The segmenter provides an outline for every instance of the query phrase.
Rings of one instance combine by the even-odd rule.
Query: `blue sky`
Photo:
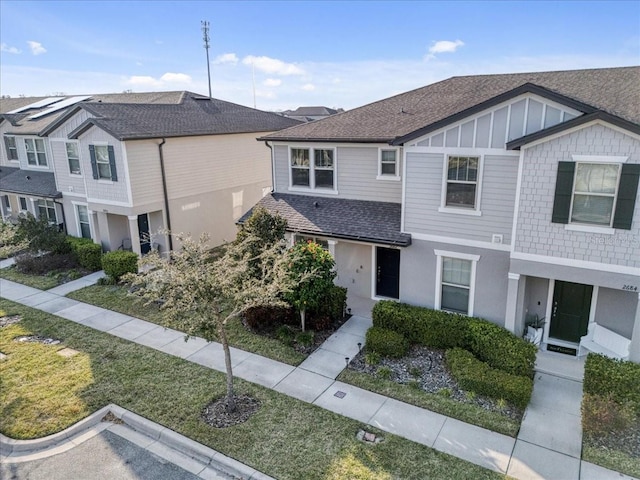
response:
[[[352,108],[456,75],[481,74],[640,65],[640,2],[636,1],[424,2],[337,2],[287,1],[283,2],[137,1],[24,1],[0,0],[0,94],[9,96],[119,92],[123,91],[188,90],[207,94],[206,56],[202,41],[201,20],[210,21],[212,88],[215,97],[249,106],[255,105],[264,110],[280,110],[306,105]]]

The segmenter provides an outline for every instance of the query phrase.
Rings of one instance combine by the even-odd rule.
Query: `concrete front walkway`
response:
[[[311,355],[297,368],[234,348],[231,353],[234,375],[304,401],[501,473],[507,473],[515,478],[530,479],[544,478],[570,480],[615,479],[631,478],[581,461],[575,435],[580,436],[579,403],[577,414],[575,403],[581,391],[581,383],[561,385],[558,377],[540,373],[536,375],[534,397],[527,411],[520,436],[515,439],[334,380],[346,365],[346,357],[351,358],[358,350],[358,343],[364,344],[364,335],[371,322],[370,318],[357,315],[351,318],[319,349]],[[0,278],[0,296],[56,315],[67,319],[208,367],[224,373],[225,369],[221,344],[194,337],[185,343],[183,333],[131,317],[12,282]],[[548,412],[554,408],[567,416],[557,417]],[[545,436],[555,431],[548,441]],[[565,422],[559,425],[558,418]]]

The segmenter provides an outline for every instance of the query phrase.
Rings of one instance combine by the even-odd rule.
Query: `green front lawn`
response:
[[[520,425],[518,421],[499,413],[486,410],[478,406],[462,403],[438,394],[433,394],[385,379],[376,377],[366,373],[346,369],[338,376],[337,380],[426,409],[472,424],[513,437],[517,435]]]
[[[6,313],[22,315],[20,323],[0,328],[0,350],[8,356],[0,364],[0,377],[3,383],[0,392],[0,432],[13,438],[35,438],[61,430],[109,403],[115,403],[163,425],[279,479],[424,479],[433,478],[480,479],[499,478],[503,476],[467,462],[384,432],[385,441],[375,446],[359,442],[355,437],[361,423],[236,378],[236,393],[249,394],[261,402],[261,409],[245,423],[224,429],[209,427],[200,417],[202,409],[211,399],[221,397],[225,391],[225,375],[209,369],[30,308],[1,299],[0,306]],[[62,340],[60,345],[14,342],[15,336],[35,334]],[[55,353],[64,347],[73,348],[81,353],[67,359]]]
[[[47,290],[55,287],[69,280],[69,277],[76,277],[71,279],[79,278],[82,276],[79,272],[76,276],[72,271],[64,272],[52,272],[51,274],[43,275],[35,275],[22,273],[17,270],[15,265],[7,268],[0,269],[0,278],[2,278],[42,290]]]
[[[132,316],[154,323],[160,324],[160,309],[154,305],[146,305],[137,297],[128,294],[127,288],[122,286],[93,285],[71,293],[66,296],[74,299]],[[239,319],[233,319],[228,325],[227,331],[229,342],[234,347],[294,366],[298,365],[307,357],[291,347],[275,339],[253,333],[245,328]]]

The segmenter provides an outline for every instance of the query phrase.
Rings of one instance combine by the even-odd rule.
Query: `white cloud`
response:
[[[32,54],[34,55],[38,55],[46,53],[47,51],[42,45],[40,42],[32,41],[27,41],[27,45],[28,44]]]
[[[292,63],[286,63],[280,60],[264,56],[257,57],[249,55],[245,57],[241,62],[245,65],[252,66],[257,70],[267,74],[273,74],[286,76],[289,75],[302,75],[305,73],[303,69]]]
[[[453,53],[460,47],[465,46],[464,42],[458,39],[454,41],[443,40],[434,42],[432,46],[428,49],[428,55],[424,58],[428,59],[434,59],[436,54],[445,53]]]
[[[127,84],[135,87],[148,88],[155,88],[161,86],[161,82],[158,80],[150,76],[131,76],[126,82]]]
[[[166,83],[183,84],[191,84],[192,80],[191,76],[181,73],[176,73],[168,72],[163,75],[160,78],[161,81]]]
[[[225,53],[216,57],[213,62],[215,64],[230,64],[235,65],[237,64],[239,60],[236,54],[234,53]]]
[[[282,80],[278,79],[268,78],[265,81],[264,79],[263,85],[267,86],[268,87],[276,87],[281,85],[282,84]]]
[[[316,87],[312,84],[308,83],[304,85],[300,88],[304,91],[314,91]]]
[[[2,43],[1,45],[0,43],[0,51],[13,54],[20,54],[21,52],[22,51],[17,48],[12,46],[8,46],[6,43]]]

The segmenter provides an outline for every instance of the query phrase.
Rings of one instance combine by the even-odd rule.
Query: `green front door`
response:
[[[554,291],[552,313],[549,332],[549,337],[555,339],[562,340],[574,343],[579,343],[580,337],[585,336],[587,332],[593,288],[592,286],[568,282],[556,281]]]

